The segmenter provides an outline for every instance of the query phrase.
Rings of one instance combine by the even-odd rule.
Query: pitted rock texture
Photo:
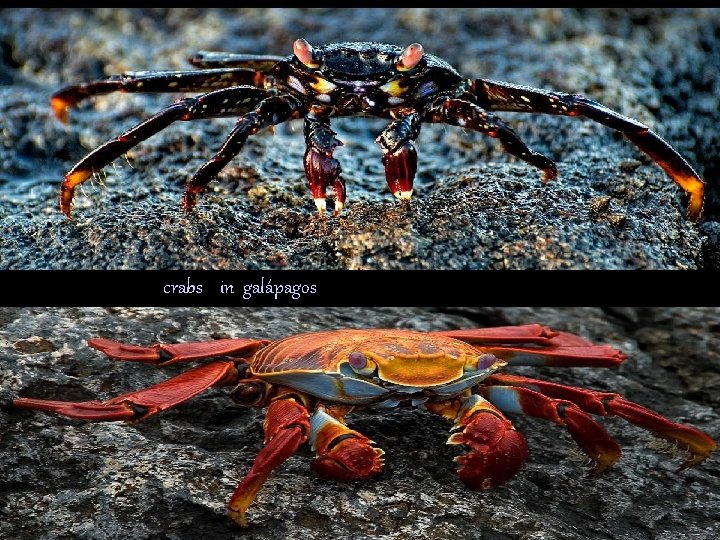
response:
[[[380,268],[554,269],[559,268],[688,269],[718,266],[717,186],[719,170],[720,12],[716,9],[275,9],[111,9],[79,10],[24,9],[0,11],[0,114],[0,261],[3,268],[183,269]],[[299,35],[315,43],[354,40],[406,44],[420,40],[427,51],[445,58],[466,77],[481,77],[582,94],[645,123],[676,147],[708,182],[706,222],[697,225],[686,220],[682,190],[620,134],[586,119],[500,112],[531,147],[557,161],[560,177],[545,185],[536,169],[505,154],[495,139],[454,127],[425,124],[418,140],[419,165],[414,199],[408,206],[396,202],[386,187],[380,149],[374,141],[386,121],[360,118],[338,119],[332,124],[345,144],[336,153],[348,185],[348,208],[338,217],[318,218],[304,176],[302,122],[297,120],[251,137],[242,151],[210,186],[191,215],[179,209],[185,182],[220,146],[233,125],[233,118],[180,122],[141,144],[78,190],[73,223],[60,214],[56,197],[63,174],[90,151],[183,95],[114,94],[93,99],[71,112],[68,126],[54,119],[47,100],[60,87],[132,70],[187,69],[186,57],[200,49],[287,55]]]
[[[489,539],[716,539],[720,534],[718,521],[720,461],[716,455],[696,468],[676,473],[681,457],[661,453],[648,433],[617,418],[598,419],[623,448],[623,457],[613,470],[595,479],[586,478],[587,468],[564,428],[535,418],[513,417],[514,424],[527,438],[530,450],[527,462],[513,480],[489,492],[471,492],[456,478],[454,458],[460,449],[445,444],[449,427],[441,419],[418,410],[362,411],[347,417],[351,426],[367,435],[386,451],[386,470],[368,482],[337,483],[320,480],[308,468],[312,453],[305,445],[270,477],[250,511],[251,530],[236,532],[226,526],[225,510],[230,494],[262,445],[262,411],[235,406],[223,389],[210,390],[187,403],[140,423],[86,423],[40,412],[15,409],[9,403],[19,396],[69,400],[104,399],[161,381],[188,366],[162,368],[110,360],[85,345],[88,338],[100,336],[140,344],[234,337],[279,338],[293,333],[341,327],[382,327],[430,330],[538,322],[621,348],[630,358],[613,369],[516,368],[511,371],[563,383],[619,393],[670,418],[696,426],[717,438],[720,433],[720,337],[720,309],[475,308],[431,309],[409,308],[293,308],[2,308],[0,320],[0,538],[187,539],[274,538]]]

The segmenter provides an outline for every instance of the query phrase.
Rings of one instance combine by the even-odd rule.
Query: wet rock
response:
[[[396,202],[387,190],[376,137],[386,122],[361,118],[339,119],[332,124],[345,144],[336,153],[348,185],[348,207],[340,217],[318,218],[304,178],[302,122],[294,121],[253,137],[202,197],[195,212],[187,216],[179,207],[184,185],[193,172],[219,148],[234,122],[230,118],[178,123],[131,150],[77,192],[74,222],[66,220],[56,208],[61,176],[86,153],[182,95],[103,95],[72,111],[68,126],[52,118],[47,98],[60,87],[128,70],[185,69],[187,55],[202,49],[287,55],[297,35],[317,43],[352,39],[408,43],[421,40],[427,51],[443,56],[463,74],[582,93],[643,122],[670,142],[708,179],[707,223],[717,223],[718,138],[720,79],[720,13],[716,10],[574,10],[566,9],[468,10],[385,9],[333,10],[219,10],[103,9],[97,10],[6,10],[0,13],[0,37],[4,58],[0,75],[0,259],[4,268],[201,268],[466,268],[470,269],[561,268],[654,269],[716,267],[716,244],[705,241],[712,232],[686,220],[682,192],[661,169],[617,133],[588,120],[500,112],[529,145],[557,161],[560,174],[554,182],[543,184],[537,170],[505,154],[495,140],[457,128],[426,124],[418,140],[419,163],[414,200],[408,206]],[[610,197],[608,215],[597,216],[595,200]]]
[[[319,480],[307,467],[313,455],[305,445],[271,477],[251,508],[252,530],[242,533],[226,528],[225,504],[262,444],[262,411],[239,408],[227,398],[225,389],[212,389],[186,403],[140,423],[87,423],[9,406],[18,395],[70,400],[103,399],[155,383],[182,371],[186,366],[155,367],[127,362],[113,362],[85,345],[87,338],[101,336],[137,344],[245,336],[279,338],[292,333],[339,327],[396,327],[426,330],[540,322],[621,348],[630,358],[614,369],[514,368],[515,372],[579,386],[620,393],[675,420],[693,425],[716,437],[720,431],[720,402],[718,309],[475,308],[431,309],[409,308],[287,308],[54,308],[1,310],[0,349],[0,536],[4,538],[196,538],[201,530],[204,538],[388,538],[513,538],[688,538],[712,540],[718,537],[717,509],[720,501],[717,485],[720,463],[716,455],[692,470],[675,472],[682,457],[658,453],[648,433],[617,418],[599,419],[623,448],[624,456],[611,472],[591,480],[570,436],[559,426],[536,419],[513,417],[513,423],[528,437],[529,460],[513,480],[489,492],[472,492],[457,480],[453,460],[459,449],[445,444],[449,427],[440,419],[418,410],[362,411],[348,417],[352,427],[368,435],[386,451],[386,470],[370,481],[344,484]],[[14,350],[13,344],[34,335],[55,344],[57,350],[28,355]]]

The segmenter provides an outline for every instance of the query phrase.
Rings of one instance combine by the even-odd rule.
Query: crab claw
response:
[[[489,490],[511,479],[524,464],[528,450],[525,439],[500,412],[483,399],[475,395],[476,401],[465,412],[461,412],[460,419],[456,424],[456,429],[463,429],[452,434],[448,440],[448,444],[460,444],[469,447],[469,452],[454,459],[461,465],[458,471],[458,476],[468,487],[478,490]]]
[[[348,481],[367,478],[382,471],[384,451],[373,446],[373,441],[360,433],[350,429],[341,422],[322,410],[317,410],[311,420],[311,428],[310,441],[318,456],[311,462],[311,469],[321,477],[339,481]]]
[[[417,168],[417,152],[412,142],[407,142],[393,151],[386,152],[383,156],[383,162],[385,169],[387,184],[394,196],[400,200],[410,200],[413,192],[413,183]]]

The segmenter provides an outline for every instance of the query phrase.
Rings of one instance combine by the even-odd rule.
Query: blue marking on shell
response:
[[[524,414],[517,393],[511,388],[494,387],[490,386],[488,389],[487,397],[489,401],[503,412],[514,414]]]
[[[526,366],[543,366],[546,362],[546,358],[542,356],[541,350],[536,354],[525,353],[521,352],[515,353],[507,361],[509,365]]]
[[[371,407],[376,408],[382,408],[384,409],[389,408],[393,408],[397,407],[400,403],[400,401],[398,400],[390,399],[375,404]]]
[[[421,99],[426,97],[437,91],[438,87],[431,81],[427,81],[419,86],[416,92],[416,96]]]
[[[336,403],[351,404],[369,404],[380,400],[391,392],[382,387],[360,379],[345,377],[340,374],[324,373],[282,373],[280,374],[269,374],[263,375],[263,379],[276,384],[282,384],[317,397]]]
[[[479,357],[477,361],[476,369],[481,370],[485,370],[493,365],[497,362],[497,358],[493,355],[488,353],[489,354],[484,354]]]
[[[477,384],[492,373],[494,370],[489,369],[478,372],[469,372],[456,382],[439,387],[433,388],[431,390],[435,395],[442,396],[451,397],[458,394],[467,389]]]

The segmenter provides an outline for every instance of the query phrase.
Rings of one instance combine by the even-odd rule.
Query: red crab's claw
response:
[[[483,398],[475,395],[468,399],[468,403],[460,413],[454,429],[462,429],[454,433],[448,440],[448,444],[461,444],[470,448],[467,453],[454,459],[461,465],[458,471],[459,478],[470,488],[478,490],[489,490],[511,479],[524,464],[528,450],[526,440],[499,411]]]
[[[383,451],[373,446],[374,442],[360,433],[349,428],[322,410],[317,410],[312,417],[310,439],[317,456],[311,463],[311,469],[321,477],[339,481],[348,481],[367,478],[380,472],[383,466]]]

